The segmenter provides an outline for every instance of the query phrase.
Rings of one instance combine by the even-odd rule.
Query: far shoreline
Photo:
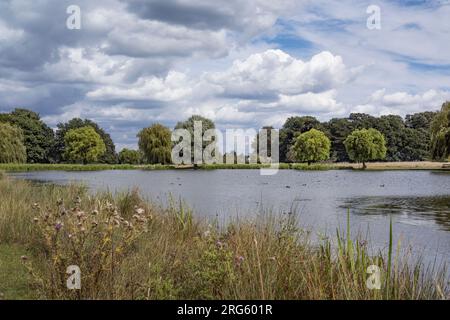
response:
[[[225,170],[230,169],[237,170],[256,169],[267,168],[269,165],[257,164],[219,164],[201,165],[194,167],[194,165],[171,165],[151,164],[141,165],[119,164],[18,164],[0,164],[0,171],[9,172],[46,171],[93,171],[116,170]],[[367,162],[367,169],[362,170],[362,164],[358,163],[316,163],[309,165],[305,163],[279,163],[279,170],[299,170],[312,171],[335,170],[379,171],[412,170],[450,171],[450,162],[443,162],[421,161],[419,162]]]

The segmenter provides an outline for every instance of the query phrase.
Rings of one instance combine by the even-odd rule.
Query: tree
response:
[[[136,150],[132,150],[125,148],[120,151],[119,156],[119,163],[124,164],[138,164],[142,163],[143,154],[140,151]]]
[[[313,128],[319,130],[324,131],[322,124],[315,118],[311,116],[306,116],[300,117],[296,117],[289,117],[284,124],[280,131],[280,148],[279,153],[281,162],[286,162],[290,161],[287,156],[292,146],[295,142],[296,135],[309,131]]]
[[[53,151],[54,157],[58,163],[64,160],[65,149],[65,136],[68,131],[72,129],[76,129],[88,126],[92,127],[96,132],[98,134],[99,134],[105,145],[106,149],[105,153],[99,157],[98,162],[103,163],[114,164],[118,162],[118,157],[115,151],[115,146],[109,134],[104,131],[98,124],[88,119],[73,118],[69,122],[65,123],[59,123],[57,126],[55,147]]]
[[[39,114],[29,110],[23,109],[15,109],[14,111],[8,114],[0,114],[0,122],[7,122],[21,129],[23,133],[24,140],[23,142],[26,148],[27,156],[27,162],[32,163],[45,163],[52,162],[51,152],[55,142],[53,130],[44,123],[40,118]]]
[[[89,126],[69,130],[66,134],[64,138],[65,142],[65,149],[64,156],[66,160],[74,162],[80,162],[84,164],[91,162],[95,162],[106,152],[106,147],[101,137],[95,130],[95,129]]]
[[[353,123],[348,119],[346,118],[334,118],[329,121],[325,126],[330,135],[331,139],[331,143],[332,155],[331,157],[333,161],[342,162],[348,162],[349,160],[344,144],[346,138],[355,128]]]
[[[23,143],[24,137],[21,129],[17,127],[13,126],[8,123],[0,123],[0,163],[22,163],[26,162],[27,156],[26,152],[26,148]]]
[[[443,104],[440,112],[434,119],[431,125],[431,155],[434,160],[448,160],[450,156],[450,101]]]
[[[153,124],[151,127],[145,128],[140,131],[137,136],[139,140],[138,144],[141,151],[142,152],[147,163],[157,164],[158,163],[162,164],[166,164],[171,162],[171,147],[172,149],[171,133],[170,129],[160,124]]]
[[[203,137],[206,131],[211,129],[215,129],[215,125],[213,121],[207,118],[203,117],[199,115],[193,115],[185,121],[176,123],[175,129],[186,129],[190,133],[191,137],[191,150],[194,150],[194,125],[196,121],[200,121],[202,125],[202,129],[201,136]],[[206,147],[212,143],[216,143],[216,141],[213,142],[209,141],[205,141],[204,142],[202,138],[202,156],[203,158],[203,152]],[[192,161],[194,160],[194,152],[191,153]]]
[[[296,138],[294,146],[292,147],[293,149],[295,160],[302,162],[308,162],[308,166],[313,162],[315,162],[329,159],[331,143],[328,137],[324,133],[320,131],[315,129],[310,130],[301,134]]]
[[[385,139],[383,135],[376,129],[371,128],[369,129],[358,129],[352,132],[347,138],[344,142],[349,158],[354,161],[363,163],[363,169],[365,169],[367,161],[384,159],[386,156],[386,151],[387,151]]]

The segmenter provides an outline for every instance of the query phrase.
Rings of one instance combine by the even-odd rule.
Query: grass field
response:
[[[236,221],[220,227],[213,223],[196,219],[191,211],[178,203],[162,208],[142,200],[136,190],[114,196],[105,192],[92,196],[83,186],[38,185],[0,175],[0,295],[6,299],[40,298],[45,299],[449,299],[449,289],[444,270],[432,270],[421,264],[409,262],[407,257],[393,255],[392,230],[387,252],[370,254],[364,239],[350,239],[349,233],[337,231],[332,244],[331,240],[324,240],[319,244],[312,244],[309,238],[310,231],[299,228],[293,215],[275,217],[267,213],[260,213],[257,219]],[[78,265],[81,271],[81,290],[66,290],[67,265]],[[380,289],[369,289],[366,284],[368,277],[367,268],[374,264],[380,268]]]

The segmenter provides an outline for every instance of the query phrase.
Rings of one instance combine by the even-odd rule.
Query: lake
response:
[[[338,227],[345,231],[347,210],[350,210],[350,223],[353,236],[360,235],[368,240],[373,249],[386,249],[389,236],[389,221],[392,216],[395,245],[400,238],[403,250],[412,249],[413,258],[422,255],[425,263],[450,263],[450,174],[430,171],[356,171],[346,170],[312,171],[280,170],[275,176],[261,176],[258,170],[219,170],[205,171],[201,170],[127,171],[116,171],[74,172],[53,171],[14,173],[10,175],[19,178],[61,184],[73,182],[82,182],[94,191],[100,190],[123,191],[138,187],[143,197],[165,205],[170,197],[177,200],[181,199],[193,209],[196,215],[224,223],[231,218],[240,217],[255,217],[260,213],[266,211],[282,214],[294,214],[298,215],[301,226],[312,230],[315,238],[324,234],[334,236]]]

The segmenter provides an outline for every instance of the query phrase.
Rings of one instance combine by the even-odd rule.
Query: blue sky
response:
[[[250,0],[245,2],[236,0],[100,0],[95,2],[86,0],[12,0],[0,2],[0,112],[6,112],[15,107],[29,108],[37,112],[53,127],[74,117],[91,118],[110,132],[118,147],[136,147],[136,133],[143,127],[159,122],[171,127],[178,121],[197,113],[212,118],[219,128],[257,128],[263,125],[281,126],[288,116],[313,115],[322,120],[345,116],[352,112],[364,112],[376,115],[392,113],[401,115],[428,110],[438,110],[445,100],[450,100],[450,0],[427,1],[411,0],[394,1]],[[78,5],[81,10],[81,30],[69,30],[66,26],[68,5]],[[368,5],[378,5],[381,11],[381,30],[369,30],[366,26]]]

